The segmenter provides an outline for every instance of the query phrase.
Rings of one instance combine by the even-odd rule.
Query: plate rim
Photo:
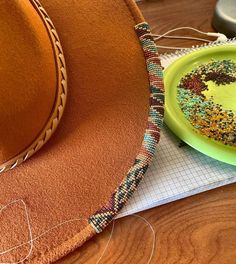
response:
[[[171,83],[175,77],[172,71],[175,71],[177,67],[181,64],[186,60],[193,61],[193,57],[197,56],[201,57],[208,53],[225,52],[227,47],[228,52],[232,51],[236,52],[236,45],[231,45],[226,47],[225,44],[224,46],[210,47],[206,49],[198,50],[185,55],[178,59],[170,65],[164,70],[164,80],[166,92],[165,105],[165,118],[164,120],[169,129],[182,140],[195,149],[204,154],[210,157],[223,162],[227,163],[231,165],[236,165],[236,148],[232,146],[227,146],[222,143],[208,138],[200,133],[196,133],[197,130],[183,117],[179,117],[173,109],[171,102],[176,101],[177,106],[179,111],[176,112],[182,111],[179,107],[176,97],[171,99],[170,96],[169,89],[171,89]],[[185,119],[184,126],[182,120],[182,119]],[[177,92],[177,86],[176,88],[172,88]]]

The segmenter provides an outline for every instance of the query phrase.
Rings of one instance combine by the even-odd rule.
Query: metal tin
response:
[[[229,37],[235,37],[236,35],[236,1],[234,0],[218,0],[215,11],[212,23],[214,27],[217,31],[226,35]]]

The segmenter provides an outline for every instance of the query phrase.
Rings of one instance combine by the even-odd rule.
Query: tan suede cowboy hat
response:
[[[132,0],[101,0],[97,1],[79,0],[41,0],[1,0],[0,5],[0,75],[1,79],[0,88],[0,182],[1,186],[0,203],[0,263],[51,263],[80,246],[93,235],[102,231],[119,211],[136,189],[153,157],[159,138],[163,115],[163,95],[162,72],[155,45],[148,26]]]

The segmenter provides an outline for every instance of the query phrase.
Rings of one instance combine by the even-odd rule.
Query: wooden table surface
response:
[[[156,231],[156,244],[153,258],[151,263],[164,264],[236,264],[236,184],[233,184],[165,205],[143,212],[139,214],[147,219]],[[139,4],[147,21],[149,22],[155,33],[163,33],[170,29],[181,26],[191,26],[204,31],[212,31],[211,20],[216,0],[157,0],[155,1],[146,1]],[[114,235],[106,252],[100,263],[113,264],[138,264],[147,263],[151,253],[152,245],[152,238],[151,231],[144,222],[137,218],[131,216],[115,221]],[[98,235],[84,245],[84,246],[60,261],[56,264],[95,264],[99,258],[109,238],[111,227],[110,225],[103,233]],[[184,46],[189,47],[197,42],[187,40],[164,40],[159,43],[161,45]]]

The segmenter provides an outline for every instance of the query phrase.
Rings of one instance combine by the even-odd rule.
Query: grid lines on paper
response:
[[[215,160],[199,152],[187,145],[180,148],[179,146],[180,140],[177,138],[165,127],[162,132],[160,145],[159,146],[155,158],[139,188],[127,205],[120,214],[119,217],[131,214],[150,208],[176,200],[201,192],[230,183],[236,182],[236,171],[234,166]]]

